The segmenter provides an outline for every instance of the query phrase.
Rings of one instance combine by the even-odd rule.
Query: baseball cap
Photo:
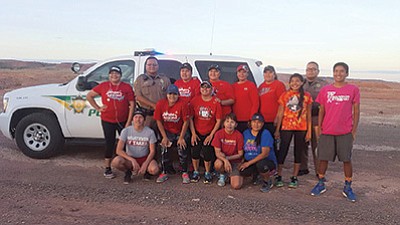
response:
[[[256,113],[252,116],[251,120],[259,120],[260,122],[264,122],[264,118],[260,113]]]
[[[177,86],[173,84],[172,84],[168,86],[166,92],[168,94],[172,93],[177,94],[179,95],[179,91]]]
[[[269,71],[275,73],[275,70],[273,66],[269,65],[265,67],[263,71],[265,73],[267,71]]]
[[[210,69],[215,69],[219,71],[221,71],[221,70],[217,64],[211,64],[213,65],[209,66],[208,71],[212,70]]]
[[[209,86],[210,87],[212,87],[212,84],[208,81],[202,81],[200,85],[201,86],[203,86],[205,84]]]
[[[243,64],[238,66],[236,71],[239,72],[241,70],[246,70],[244,71],[248,72],[248,68],[247,65]]]
[[[112,71],[118,72],[121,76],[122,72],[122,71],[120,67],[118,66],[112,66],[109,71],[110,74]]]
[[[133,116],[138,115],[138,114],[144,116],[142,117],[146,117],[145,113],[141,110],[136,110],[135,112],[134,110]]]
[[[180,68],[181,69],[186,68],[190,70],[191,71],[192,71],[192,67],[189,63],[185,62],[187,63],[183,63]]]

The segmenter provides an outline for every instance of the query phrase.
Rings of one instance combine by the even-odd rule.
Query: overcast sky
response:
[[[332,65],[340,60],[350,64],[350,76],[361,78],[377,78],[400,81],[400,1],[341,0],[298,1],[292,0],[283,1],[193,0],[147,0],[143,1],[125,0],[108,1],[104,0],[51,0],[25,1],[19,0],[5,1],[1,0],[0,15],[0,58],[5,59],[54,60],[100,60],[120,55],[132,54],[135,49],[154,48],[160,52],[177,53],[231,55],[255,58],[263,61],[264,65],[274,65],[279,72],[297,72],[304,73],[305,64],[311,60],[319,62],[323,75],[331,76]]]

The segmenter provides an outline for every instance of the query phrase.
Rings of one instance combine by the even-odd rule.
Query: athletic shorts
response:
[[[351,161],[352,156],[353,142],[353,138],[352,133],[342,135],[328,135],[322,134],[319,139],[318,144],[318,152],[317,150],[319,160],[331,161],[335,161],[337,155],[339,161],[343,162],[347,162]]]
[[[228,173],[228,176],[240,176],[240,173],[238,168],[240,164],[241,163],[230,162],[231,164],[232,169],[231,173]]]
[[[270,172],[270,174],[273,174],[275,172],[276,168],[276,167],[275,163],[271,160],[265,158],[248,167],[241,171],[240,170],[240,175],[245,177],[250,176],[257,173],[265,173]]]
[[[138,163],[141,167],[142,165],[145,161],[146,161],[147,157],[148,156],[144,156],[146,157],[136,158],[135,159]]]

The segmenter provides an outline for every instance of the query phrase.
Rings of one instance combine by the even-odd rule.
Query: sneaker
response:
[[[106,167],[104,174],[104,177],[110,179],[115,178],[115,175],[112,171],[111,167]]]
[[[303,170],[299,170],[299,171],[297,176],[301,176],[309,174],[311,172],[307,169]]]
[[[131,179],[132,173],[132,172],[133,171],[129,170],[125,172],[124,181],[123,183],[125,184],[129,184],[131,182],[132,178]]]
[[[263,184],[261,188],[260,189],[261,192],[266,193],[270,191],[270,190],[273,186],[273,183],[270,179],[269,181],[263,181]]]
[[[283,180],[282,182],[282,177],[280,176],[276,176],[275,181],[275,186],[278,187],[283,187],[284,185]]]
[[[191,182],[196,183],[200,180],[200,175],[198,171],[194,171],[192,175]]]
[[[291,177],[291,181],[288,185],[289,188],[297,188],[298,184],[298,180],[297,177],[293,176]]]
[[[226,176],[224,174],[220,174],[218,181],[217,180],[217,185],[221,187],[225,186],[226,184]]]
[[[311,193],[312,196],[318,196],[324,193],[326,190],[325,184],[323,180],[321,178],[319,181],[312,190]]]
[[[345,181],[345,185],[342,193],[344,197],[345,197],[352,202],[355,202],[356,200],[356,196],[353,192],[351,186],[351,184],[352,182]]]
[[[189,174],[186,172],[185,171],[182,175],[182,183],[185,184],[189,184],[190,182]]]
[[[150,181],[152,177],[152,175],[146,171],[147,172],[143,175],[143,179],[146,181]]]
[[[167,179],[168,181],[168,175],[164,173],[161,173],[156,180],[157,183],[162,183],[166,181]]]
[[[261,183],[260,180],[261,182],[260,175],[258,173],[254,173],[252,179],[252,181],[253,185],[257,185]]]
[[[212,176],[210,172],[205,172],[204,179],[204,184],[211,184],[212,182]]]

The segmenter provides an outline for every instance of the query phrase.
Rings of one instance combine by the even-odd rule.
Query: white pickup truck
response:
[[[147,57],[152,54],[148,52],[136,52],[132,55],[109,59],[96,64],[67,83],[42,85],[18,89],[6,93],[3,98],[3,108],[0,114],[0,129],[7,138],[15,139],[18,146],[25,155],[34,158],[48,158],[62,151],[65,141],[86,141],[101,140],[103,136],[98,112],[86,101],[86,93],[97,84],[108,80],[108,69],[114,65],[120,66],[123,72],[122,80],[133,85],[135,78],[144,72],[144,63]],[[182,63],[189,62],[193,67],[193,76],[197,76],[200,80],[208,79],[207,68],[212,64],[218,64],[222,70],[221,79],[226,80],[232,83],[236,81],[236,67],[241,64],[246,64],[250,70],[248,79],[259,85],[263,80],[261,62],[253,59],[237,57],[201,55],[169,55],[161,54],[156,56],[159,60],[159,72],[167,75],[173,81],[179,79],[179,70]],[[74,64],[72,69],[77,73],[79,64]],[[100,105],[100,97],[96,99]]]

